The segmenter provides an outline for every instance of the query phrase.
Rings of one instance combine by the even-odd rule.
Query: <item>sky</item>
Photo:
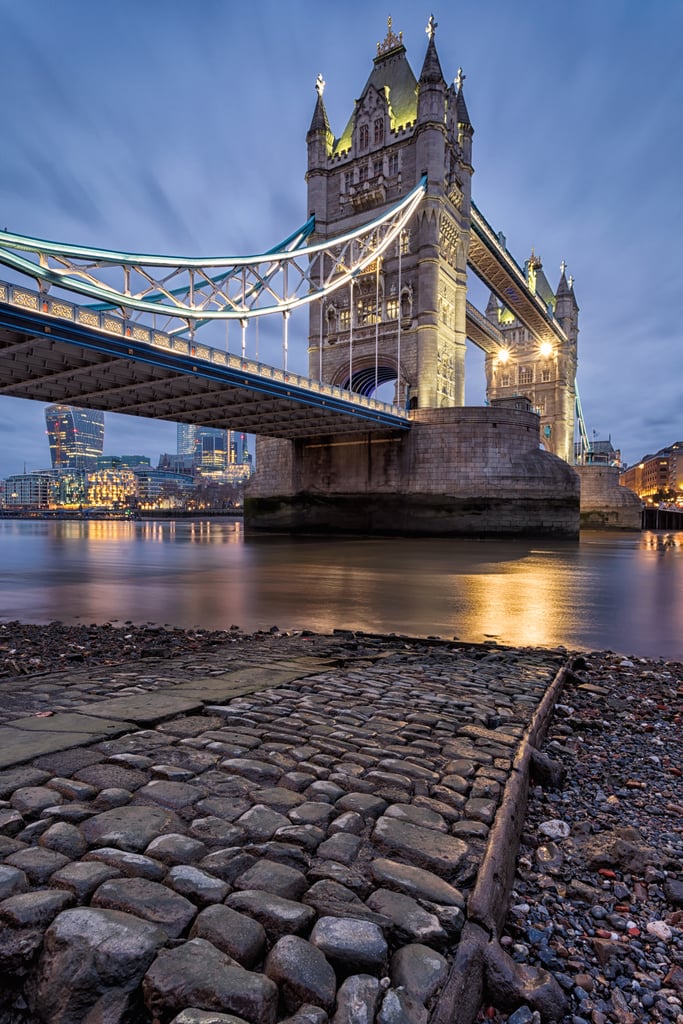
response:
[[[683,220],[683,3],[679,0],[580,0],[526,4],[504,0],[429,0],[323,2],[308,0],[261,0],[256,7],[231,0],[121,0],[106,4],[83,0],[0,0],[3,52],[0,68],[0,225],[19,234],[103,248],[200,256],[253,254],[269,248],[306,220],[306,134],[313,114],[317,73],[326,79],[324,98],[333,133],[340,135],[366,80],[390,14],[417,77],[424,58],[428,17],[435,14],[437,51],[447,81],[464,68],[466,103],[474,126],[472,198],[521,265],[534,248],[553,287],[565,260],[580,308],[578,383],[589,434],[612,442],[628,464],[683,437],[683,277],[680,254]],[[50,465],[42,404],[0,396],[0,477]],[[176,449],[175,425],[106,414],[105,453],[158,454]],[[467,354],[467,404],[484,404],[483,356],[474,348]],[[289,368],[306,372],[306,341],[290,336]],[[471,299],[483,310],[488,296],[473,279]]]

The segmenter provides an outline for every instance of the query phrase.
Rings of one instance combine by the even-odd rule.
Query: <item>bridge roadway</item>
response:
[[[214,348],[164,334],[107,313],[100,313],[20,287],[0,283],[0,395],[32,399],[52,403],[70,403],[105,411],[202,425],[282,438],[294,438],[410,428],[408,413],[397,407]]]

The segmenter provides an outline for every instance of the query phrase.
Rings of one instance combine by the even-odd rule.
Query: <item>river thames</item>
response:
[[[571,649],[613,650],[625,654],[683,660],[683,533],[648,532],[623,534],[585,532],[578,543],[543,540],[489,540],[429,538],[245,538],[241,520],[223,519],[167,521],[76,521],[0,520],[0,622],[133,622],[213,629],[310,629],[321,632],[343,629],[451,638],[474,642],[489,640],[511,645],[565,646]]]

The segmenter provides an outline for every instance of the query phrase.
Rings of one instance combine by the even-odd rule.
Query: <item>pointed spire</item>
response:
[[[320,133],[332,134],[323,99],[323,93],[326,84],[321,74],[318,74],[315,87],[317,94],[317,99],[315,108],[308,135]]]
[[[426,30],[429,40],[425,57],[419,80],[420,84],[441,84],[445,85],[445,82],[435,44],[435,31],[438,24],[431,14]]]
[[[471,123],[464,97],[463,86],[464,81],[467,76],[463,72],[462,67],[459,67],[457,76],[455,80],[456,96],[456,117],[458,124],[471,127]]]
[[[485,313],[488,320],[497,324],[499,319],[499,307],[497,298],[493,291],[491,291]]]
[[[570,287],[567,282],[566,273],[567,266],[564,259],[561,264],[561,277],[556,292],[556,297],[558,298],[563,297],[568,295],[570,291]]]

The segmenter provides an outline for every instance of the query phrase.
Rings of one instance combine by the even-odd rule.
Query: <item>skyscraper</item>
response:
[[[230,439],[231,432],[222,429],[212,428],[191,424],[178,424],[177,431],[177,455],[192,455],[198,468],[217,470],[224,470],[229,463]]]
[[[102,411],[89,410],[63,405],[51,405],[44,410],[52,464],[53,469],[66,468],[93,472],[97,467],[97,458],[102,455],[104,440],[104,415]]]

